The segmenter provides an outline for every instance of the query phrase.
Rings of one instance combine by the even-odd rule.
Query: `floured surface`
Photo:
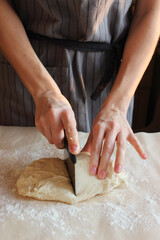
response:
[[[0,231],[0,240],[9,240],[13,239],[20,240],[53,240],[63,240],[67,239],[74,240],[91,240],[103,240],[107,238],[111,240],[121,239],[126,240],[130,239],[135,240],[151,240],[149,239],[159,240],[160,232],[160,190],[159,186],[160,174],[160,150],[159,146],[160,140],[160,133],[154,134],[148,134],[142,133],[136,134],[141,141],[148,155],[148,161],[141,160],[131,145],[127,144],[127,153],[125,167],[125,172],[127,172],[127,180],[128,184],[115,189],[111,192],[91,199],[85,202],[74,205],[70,205],[48,201],[39,201],[29,198],[24,198],[19,196],[15,187],[16,180],[22,170],[33,161],[42,158],[50,158],[55,157],[63,159],[67,157],[67,153],[61,150],[58,151],[52,146],[33,128],[18,128],[0,127],[0,134],[1,138],[0,145]],[[87,138],[86,134],[80,134],[82,146]]]
[[[91,176],[89,173],[89,166],[90,154],[83,152],[77,155],[77,162],[75,166],[76,186],[77,196],[75,196],[70,180],[66,166],[64,161],[60,159],[56,158],[45,158],[35,161],[25,168],[18,179],[16,185],[18,189],[19,195],[31,197],[41,200],[50,200],[64,202],[70,204],[74,204],[82,201],[87,200],[99,194],[103,194],[108,192],[117,187],[122,183],[125,182],[125,175],[122,171],[121,175],[114,172],[114,164],[111,160],[108,169],[108,173],[106,178],[102,180],[98,179],[97,176]]]

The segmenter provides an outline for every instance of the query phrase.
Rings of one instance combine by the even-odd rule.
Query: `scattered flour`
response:
[[[4,149],[0,150],[0,224],[4,224],[6,220],[6,217],[13,217],[21,221],[27,220],[32,224],[40,228],[44,232],[49,232],[53,236],[57,237],[57,232],[61,232],[61,236],[65,239],[72,238],[76,240],[78,235],[84,235],[85,239],[91,239],[96,235],[96,231],[92,226],[100,221],[103,222],[104,226],[109,226],[114,231],[123,231],[135,234],[139,226],[143,226],[143,231],[149,231],[152,224],[154,223],[160,225],[160,190],[150,187],[150,176],[145,176],[142,178],[136,176],[136,172],[126,166],[126,170],[128,173],[128,184],[105,195],[107,197],[102,196],[98,196],[88,201],[75,205],[69,205],[60,203],[45,201],[46,202],[28,199],[18,196],[15,186],[16,180],[20,173],[21,169],[34,160],[43,157],[52,157],[53,153],[53,147],[45,144],[37,151],[33,144],[25,147],[21,147],[16,149]],[[152,191],[145,191],[143,196],[140,195],[141,189],[147,184]],[[54,156],[64,159],[66,155],[63,151],[58,151]],[[144,162],[144,166],[141,162],[142,167],[147,168],[148,163]],[[70,225],[70,221],[74,222],[74,227]]]

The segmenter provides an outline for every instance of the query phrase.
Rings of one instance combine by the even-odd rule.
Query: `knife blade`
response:
[[[75,195],[76,195],[76,188],[75,173],[75,166],[77,159],[76,161],[76,156],[72,154],[69,150],[68,142],[65,131],[64,132],[64,144],[69,156],[65,161],[65,162],[68,172],[71,182],[71,184],[72,184]]]

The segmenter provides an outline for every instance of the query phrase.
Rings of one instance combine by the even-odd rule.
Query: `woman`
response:
[[[133,133],[130,126],[132,117],[133,103],[133,96],[137,86],[152,56],[159,37],[160,7],[160,0],[137,0],[134,17],[131,23],[131,8],[132,0],[83,0],[79,1],[37,0],[18,0],[12,1],[0,0],[0,48],[3,54],[0,58],[0,80],[1,86],[0,93],[1,125],[10,125],[31,126],[35,124],[41,133],[47,138],[50,143],[54,143],[59,148],[63,148],[64,128],[69,142],[70,151],[76,155],[79,151],[79,143],[77,129],[81,131],[91,131],[84,150],[91,152],[90,167],[90,173],[102,179],[106,177],[108,163],[114,148],[115,142],[117,142],[117,151],[115,165],[115,169],[117,173],[121,172],[125,156],[127,140],[131,143],[142,158],[146,158],[145,152]],[[117,75],[117,73],[124,43],[125,43],[123,58]],[[105,142],[102,150],[102,141]]]

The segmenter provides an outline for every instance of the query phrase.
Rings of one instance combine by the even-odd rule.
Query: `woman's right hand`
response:
[[[64,148],[64,128],[66,133],[66,134],[68,141],[70,151],[74,154],[77,154],[80,150],[78,134],[76,127],[76,122],[75,118],[74,113],[68,101],[60,92],[61,91],[56,91],[48,90],[35,99],[36,110],[35,117],[35,124],[39,131],[48,139],[49,143],[54,144],[55,144],[57,148]]]
[[[68,101],[61,93],[53,79],[49,74],[40,60],[37,56],[29,40],[21,20],[8,0],[0,1],[0,50],[3,54],[8,60],[11,64],[30,93],[35,101],[36,109],[35,123],[40,132],[47,138],[50,143],[54,143],[59,149],[64,147],[63,141],[64,137],[64,128],[66,131],[66,133],[69,144],[70,151],[75,154],[79,152],[79,144],[78,135],[76,127],[76,121],[71,107]]]

